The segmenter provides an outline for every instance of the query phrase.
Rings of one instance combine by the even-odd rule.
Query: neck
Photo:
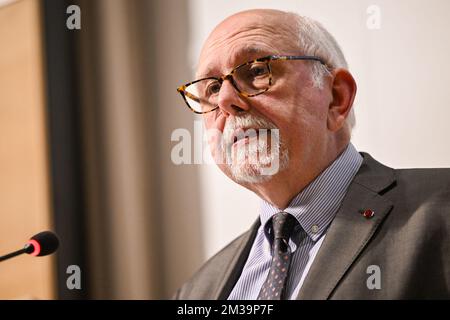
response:
[[[289,165],[289,167],[273,176],[270,180],[260,183],[256,183],[244,185],[245,187],[254,192],[261,198],[282,210],[286,208],[294,197],[302,191],[306,187],[330,165],[331,165],[345,149],[348,143],[342,145],[327,154],[309,160],[309,164],[303,164],[293,160]]]

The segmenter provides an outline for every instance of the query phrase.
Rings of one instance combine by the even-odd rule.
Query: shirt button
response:
[[[313,225],[311,228],[311,232],[313,233],[317,233],[319,231],[319,227],[317,225]]]

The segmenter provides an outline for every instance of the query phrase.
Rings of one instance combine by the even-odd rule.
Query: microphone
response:
[[[25,244],[24,248],[0,257],[0,262],[1,262],[19,255],[25,253],[29,254],[33,256],[43,256],[51,254],[55,252],[58,248],[59,244],[59,240],[56,234],[50,231],[44,231],[35,235]]]

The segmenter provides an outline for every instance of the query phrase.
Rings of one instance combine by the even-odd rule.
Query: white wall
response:
[[[377,160],[394,167],[450,167],[450,149],[448,128],[447,124],[450,120],[450,85],[447,78],[450,73],[450,1],[446,0],[381,0],[377,1],[347,0],[269,1],[191,0],[190,4],[191,34],[189,53],[191,64],[195,65],[202,43],[215,25],[230,14],[249,8],[272,8],[293,11],[319,20],[337,39],[344,51],[359,88],[355,105],[357,122],[352,141],[359,150],[370,152]],[[202,207],[204,219],[205,257],[209,257],[250,226],[257,217],[258,199],[254,194],[230,181],[214,165],[202,165],[200,171],[202,194]],[[381,11],[381,29],[369,30],[366,23],[369,15],[366,11],[370,5],[378,5]]]

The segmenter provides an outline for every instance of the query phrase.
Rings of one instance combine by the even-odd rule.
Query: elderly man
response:
[[[450,228],[450,169],[434,169],[394,170],[379,163],[366,153],[358,153],[350,142],[354,118],[352,106],[356,92],[356,83],[349,71],[344,57],[336,41],[319,23],[296,14],[273,10],[250,10],[233,15],[218,25],[209,36],[202,50],[197,71],[197,80],[178,88],[189,108],[202,115],[207,129],[214,133],[209,141],[213,156],[221,170],[234,181],[256,193],[262,201],[259,217],[250,230],[236,239],[208,261],[193,278],[177,291],[175,299],[398,299],[417,298],[450,298],[450,243],[448,235]],[[240,131],[253,130],[254,134],[241,136]]]

